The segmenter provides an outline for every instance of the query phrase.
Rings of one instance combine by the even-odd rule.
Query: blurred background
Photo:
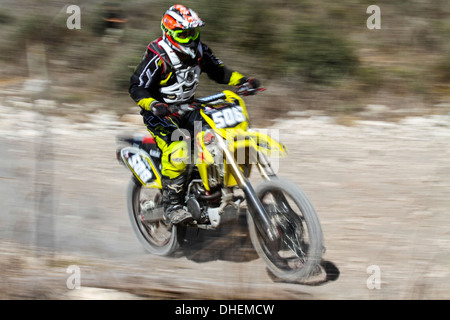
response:
[[[315,285],[308,286],[273,282],[253,250],[243,226],[226,237],[212,237],[197,247],[171,258],[153,257],[144,254],[129,225],[125,199],[129,173],[116,163],[114,137],[123,132],[145,132],[137,107],[128,94],[129,78],[140,61],[148,43],[161,36],[160,21],[163,14],[175,2],[151,0],[105,1],[55,0],[0,0],[0,217],[0,299],[32,298],[45,299],[105,298],[252,299],[448,299],[450,284],[449,199],[450,174],[450,2],[446,0],[415,0],[393,1],[346,0],[338,1],[312,0],[186,0],[181,3],[195,10],[206,24],[200,37],[227,66],[246,75],[259,78],[268,91],[248,99],[250,116],[255,126],[279,129],[281,138],[290,151],[290,158],[281,164],[280,173],[298,183],[311,197],[321,220],[327,247],[325,264],[331,273]],[[368,266],[381,267],[381,290],[370,290],[366,283]],[[70,290],[66,283],[70,265],[80,266],[82,290]],[[380,29],[368,29],[366,8],[376,4],[380,9]],[[228,88],[212,82],[203,74],[198,95],[209,95]],[[73,13],[66,10],[72,4],[81,9],[80,29],[68,29],[67,23]]]
[[[387,104],[391,107],[397,107],[413,99],[417,105],[430,107],[448,99],[450,74],[450,4],[444,0],[377,1],[353,0],[338,1],[282,0],[273,1],[263,0],[241,1],[238,5],[235,1],[187,0],[183,4],[194,9],[206,23],[200,36],[228,66],[243,73],[260,78],[264,85],[273,87],[268,93],[275,104],[279,98],[288,99],[284,105],[288,108],[321,109],[337,113],[350,113],[361,110],[368,104]],[[58,88],[52,91],[52,98],[64,102],[81,102],[94,99],[102,100],[111,98],[112,107],[122,112],[130,102],[127,92],[129,77],[134,67],[138,64],[147,44],[161,35],[160,18],[172,2],[154,0],[106,1],[39,1],[25,0],[21,2],[2,0],[0,12],[0,61],[2,68],[0,80],[4,82],[15,78],[28,77],[29,73],[26,57],[27,50],[35,44],[45,45],[48,76]],[[70,30],[65,26],[69,15],[65,10],[71,3],[81,8],[81,29]],[[366,22],[370,15],[365,12],[372,3],[381,8],[381,29],[367,29]],[[210,81],[202,81],[200,92],[211,92]]]

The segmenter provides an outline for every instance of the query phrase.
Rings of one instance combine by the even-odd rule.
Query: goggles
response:
[[[170,35],[172,39],[181,44],[187,44],[195,40],[199,37],[200,31],[198,27],[196,28],[189,29],[183,30],[170,30]]]

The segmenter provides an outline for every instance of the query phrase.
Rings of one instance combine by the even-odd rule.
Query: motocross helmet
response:
[[[196,56],[200,40],[200,27],[204,26],[204,22],[200,18],[194,11],[179,4],[171,7],[164,13],[161,23],[161,28],[163,32],[163,39],[175,50],[188,55],[193,58]]]

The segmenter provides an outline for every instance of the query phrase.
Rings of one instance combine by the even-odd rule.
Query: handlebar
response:
[[[195,99],[194,100],[179,104],[174,104],[170,106],[171,111],[175,113],[183,113],[189,111],[191,111],[202,108],[208,103],[222,99],[226,97],[225,93],[221,92],[216,94]],[[243,96],[255,95],[257,92],[261,92],[267,90],[264,88],[251,88],[247,83],[238,87],[235,92],[237,94]]]

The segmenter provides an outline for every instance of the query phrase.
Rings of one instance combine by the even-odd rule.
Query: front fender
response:
[[[269,156],[273,156],[277,155],[282,157],[287,156],[288,152],[287,147],[282,143],[274,139],[268,135],[260,131],[245,131],[236,133],[230,146],[234,151],[238,149],[243,148],[251,147],[260,152]]]

